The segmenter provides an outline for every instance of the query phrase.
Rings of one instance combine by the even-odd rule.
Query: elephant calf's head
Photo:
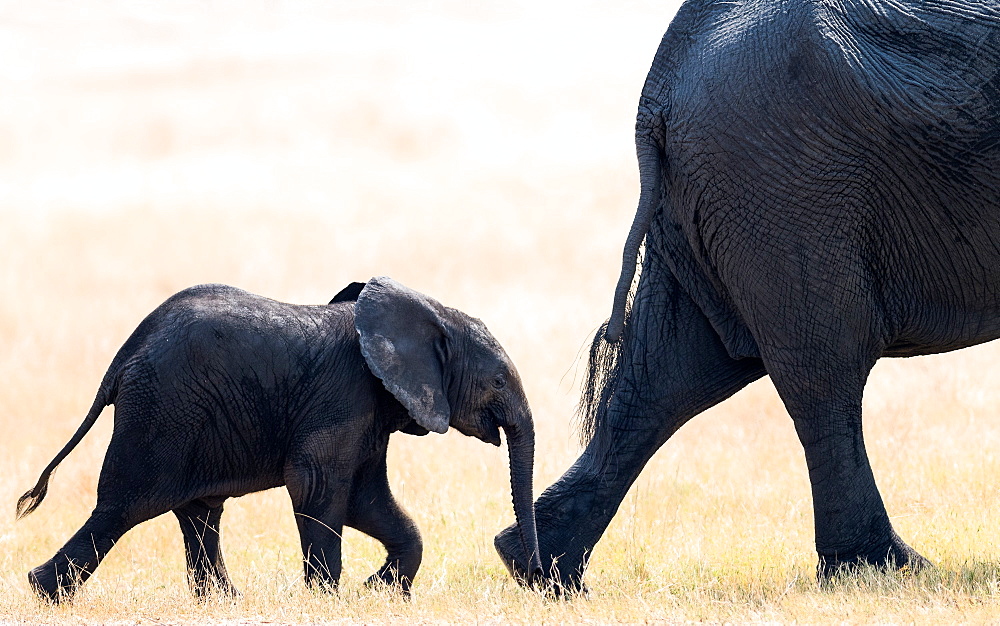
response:
[[[451,425],[462,433],[500,446],[499,430],[504,429],[509,448],[514,508],[527,558],[532,565],[531,576],[541,573],[533,506],[532,485],[534,434],[531,412],[517,371],[507,355],[482,322],[410,289],[387,277],[370,279],[357,297],[355,323],[364,357],[371,370],[408,411],[414,420],[429,431],[445,433]]]

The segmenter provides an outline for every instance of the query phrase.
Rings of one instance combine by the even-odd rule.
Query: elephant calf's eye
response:
[[[506,376],[502,373],[495,374],[492,384],[495,389],[502,389],[506,386],[507,382]]]

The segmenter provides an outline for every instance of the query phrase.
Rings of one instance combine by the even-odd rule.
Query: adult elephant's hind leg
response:
[[[862,427],[862,396],[867,377],[881,351],[865,322],[864,310],[851,311],[821,306],[810,310],[822,318],[771,320],[770,328],[783,330],[761,341],[765,365],[792,419],[805,454],[812,491],[819,577],[826,578],[840,570],[862,564],[917,568],[929,563],[900,539],[893,529],[876,484],[864,443]]]
[[[580,588],[590,553],[603,534],[639,473],[656,450],[691,417],[729,397],[747,384],[765,374],[759,359],[732,359],[712,325],[653,252],[645,262],[617,364],[618,374],[604,394],[608,401],[598,409],[592,437],[583,453],[558,481],[543,492],[536,502],[536,517],[543,564],[555,585],[571,590]],[[525,580],[525,559],[516,526],[509,527],[496,536],[495,546],[514,577]]]
[[[179,522],[184,538],[189,587],[196,596],[203,597],[215,590],[228,595],[239,595],[228,576],[221,550],[220,524],[224,506],[220,500],[218,504],[195,500],[173,510]]]

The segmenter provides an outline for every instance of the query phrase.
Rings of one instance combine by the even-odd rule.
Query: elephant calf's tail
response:
[[[641,106],[637,122],[636,144],[640,173],[641,192],[637,210],[624,247],[622,269],[616,288],[612,313],[607,325],[604,336],[607,341],[615,343],[620,340],[624,329],[627,301],[635,273],[639,249],[648,231],[654,215],[661,199],[663,182],[661,146],[663,141],[664,125],[661,111],[651,111]]]
[[[49,479],[58,465],[79,443],[92,427],[105,407],[113,402],[109,377],[105,379],[91,408],[83,422],[70,440],[44,469],[35,485],[18,499],[16,513],[16,518],[19,519],[33,512],[41,503],[47,493]]]

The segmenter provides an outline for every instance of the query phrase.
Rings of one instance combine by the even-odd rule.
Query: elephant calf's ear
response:
[[[355,325],[359,335],[362,353],[369,367],[391,393],[403,404],[417,424],[433,432],[443,433],[448,430],[451,412],[444,389],[443,360],[445,336],[444,325],[437,312],[440,305],[423,295],[407,288],[387,277],[378,277],[370,280],[359,294],[355,308]]]
[[[416,423],[414,420],[410,420],[404,427],[400,429],[400,432],[407,434],[418,436],[426,436],[431,431]]]
[[[365,283],[356,282],[352,282],[333,297],[328,304],[332,304],[342,302],[356,301],[360,293],[366,285]]]

